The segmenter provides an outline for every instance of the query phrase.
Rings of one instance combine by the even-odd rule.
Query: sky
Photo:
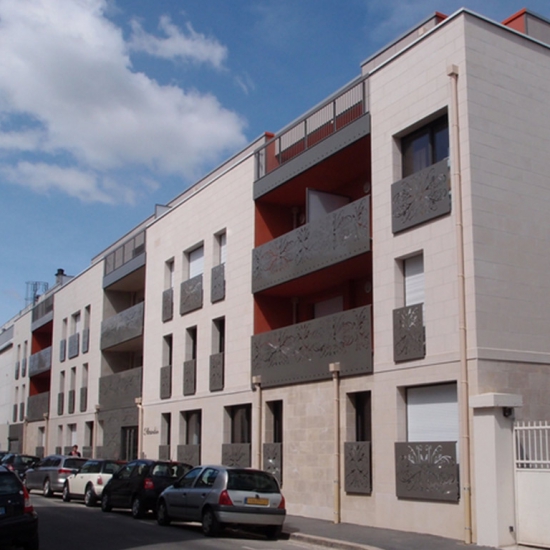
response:
[[[450,15],[463,6],[499,22],[525,7],[550,19],[550,2],[546,0],[440,0],[0,0],[0,326],[26,306],[27,282],[40,281],[53,286],[58,268],[76,276],[90,265],[91,259],[154,212],[155,204],[165,204],[264,132],[276,132],[360,74],[360,62],[436,11]]]

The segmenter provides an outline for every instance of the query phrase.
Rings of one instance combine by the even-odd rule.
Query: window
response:
[[[187,329],[186,338],[186,360],[197,360],[197,326],[191,327]]]
[[[94,429],[94,422],[92,421],[87,421],[85,422],[84,433],[84,446],[92,447],[93,445]]]
[[[68,427],[67,436],[67,446],[71,446],[71,447],[76,444],[77,444],[77,425],[75,424],[70,424],[66,427]]]
[[[425,299],[424,292],[424,272],[423,255],[421,254],[403,260],[404,284],[404,305],[407,306],[424,303]]]
[[[224,353],[225,349],[225,319],[226,318],[222,317],[213,321],[212,346],[212,354]]]
[[[174,284],[174,274],[175,264],[173,258],[165,262],[165,281],[164,286],[165,290],[173,288]]]
[[[251,407],[250,403],[245,405],[241,405],[233,406],[228,408],[231,424],[231,439],[230,443],[251,443]]]
[[[266,441],[272,443],[283,443],[283,401],[281,400],[274,401],[267,402],[266,434]]]
[[[81,316],[80,312],[76,312],[78,313],[73,314],[71,320],[71,335],[77,334],[80,333],[81,317]]]
[[[201,445],[201,429],[202,415],[200,410],[194,410],[192,411],[186,411],[181,413],[182,418],[183,438],[182,438],[185,445]]]
[[[65,371],[61,371],[60,373],[60,377],[59,392],[62,393],[64,392],[65,386]]]
[[[354,441],[361,442],[370,441],[372,440],[371,429],[371,393],[367,391],[350,394],[351,401],[353,406],[355,435]]]
[[[173,337],[171,334],[164,336],[163,341],[163,351],[162,353],[163,357],[162,366],[171,366],[173,358]]]
[[[196,276],[201,275],[204,271],[204,246],[199,246],[186,254],[187,263],[188,265],[188,278],[190,279]]]
[[[226,264],[227,254],[227,236],[225,231],[215,234],[214,249],[214,265]]]
[[[449,137],[447,116],[445,115],[415,131],[401,139],[403,166],[403,178],[408,176],[442,160],[449,156]]]
[[[441,384],[406,388],[407,412],[407,442],[459,441],[459,415],[457,397],[457,388],[456,383]]]
[[[169,446],[171,443],[171,413],[163,413],[161,416],[161,445]]]
[[[87,388],[88,386],[88,372],[89,368],[87,363],[85,363],[84,365],[83,363],[81,382],[81,387],[83,388]]]

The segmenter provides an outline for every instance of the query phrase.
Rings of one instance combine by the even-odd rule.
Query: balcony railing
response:
[[[224,386],[224,353],[223,352],[211,355],[210,356],[210,374],[209,378],[210,378],[209,388],[211,392],[223,390]]]
[[[371,443],[367,441],[359,442],[344,442],[344,449],[345,492],[349,493],[366,494],[371,494],[372,490],[371,479]]]
[[[344,377],[372,373],[371,316],[371,306],[366,306],[276,330],[252,336],[252,376],[260,375],[262,387],[279,386],[313,381],[330,379],[333,375],[329,370],[329,363],[340,362],[340,375]]]
[[[200,444],[185,444],[177,446],[177,461],[195,466],[201,464],[201,448]]]
[[[135,338],[142,336],[144,323],[144,303],[142,302],[123,311],[118,314],[103,321],[101,327],[101,349],[104,350]]]
[[[230,466],[246,468],[251,466],[251,445],[248,443],[243,443],[239,444],[222,444],[222,464]]]
[[[71,359],[79,355],[80,347],[80,333],[76,333],[69,336],[68,343],[68,358]]]
[[[32,314],[32,322],[34,323],[43,317],[49,314],[53,313],[54,305],[54,295],[52,295],[40,302],[35,306],[33,307]]]
[[[99,378],[99,403],[101,411],[105,411],[121,409],[130,407],[135,408],[135,399],[142,396],[142,373],[143,369],[141,367],[128,370]]]
[[[36,421],[40,421],[44,420],[44,415],[49,413],[49,406],[50,392],[45,392],[28,397],[27,406],[27,417],[30,422]]]
[[[174,292],[172,287],[163,291],[162,298],[162,321],[165,322],[169,321],[173,319],[173,313],[174,307],[173,296]]]
[[[34,354],[29,357],[29,377],[33,376],[40,373],[45,372],[51,369],[52,361],[52,347],[48,347]]]
[[[199,274],[181,283],[180,288],[180,316],[196,310],[202,308],[203,304],[203,275]]]
[[[367,80],[363,79],[345,88],[340,94],[328,100],[276,136],[256,152],[256,179],[259,179],[275,170],[284,164],[318,144],[323,140],[339,131],[368,112],[368,101]]]
[[[104,275],[106,276],[117,269],[118,269],[138,256],[145,253],[145,231],[142,231],[134,236],[110,253],[105,256]]]
[[[282,443],[263,443],[263,469],[275,476],[281,485],[283,480],[283,454]]]
[[[160,368],[160,399],[169,399],[172,394],[172,365],[168,365]]]
[[[191,359],[184,362],[183,383],[183,395],[185,396],[194,395],[196,391],[196,359]]]
[[[425,330],[423,319],[423,304],[417,304],[393,310],[393,317],[394,357],[395,362],[409,361],[424,358],[426,345]]]
[[[335,211],[319,219],[300,227],[253,250],[252,267],[252,289],[255,293],[346,260],[370,250],[370,197],[366,196]]]

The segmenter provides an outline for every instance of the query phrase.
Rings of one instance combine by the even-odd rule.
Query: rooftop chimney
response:
[[[65,274],[64,269],[60,268],[58,268],[58,269],[55,276],[56,278],[56,284],[62,285],[64,282]]]

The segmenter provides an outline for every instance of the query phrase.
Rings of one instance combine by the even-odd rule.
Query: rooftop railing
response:
[[[282,131],[256,152],[256,180],[263,177],[317,144],[321,141],[368,113],[368,92],[367,79],[363,78],[359,82],[355,81],[337,95],[332,97],[288,128]]]

